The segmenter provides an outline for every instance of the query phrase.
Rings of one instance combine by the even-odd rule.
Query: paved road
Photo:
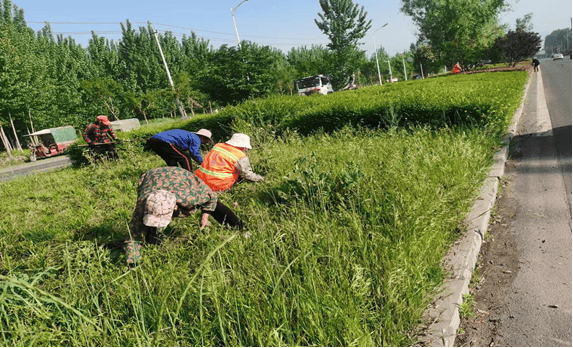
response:
[[[554,141],[560,167],[563,175],[566,188],[569,207],[571,210],[572,174],[571,160],[572,138],[572,82],[571,78],[572,74],[572,61],[568,59],[565,60],[544,62],[544,68],[542,72],[544,90],[548,109],[553,129]]]
[[[541,62],[541,69],[532,80],[523,114],[517,129],[514,148],[512,152],[514,166],[508,168],[505,175],[514,176],[515,186],[513,197],[517,205],[517,213],[511,222],[511,233],[515,235],[515,240],[519,254],[519,268],[514,281],[509,289],[498,289],[508,295],[506,303],[511,316],[502,319],[494,342],[496,346],[572,346],[572,301],[571,171],[571,60],[555,61],[546,60]]]
[[[11,180],[19,176],[24,176],[34,174],[40,172],[56,169],[71,165],[70,157],[64,156],[51,157],[53,158],[40,159],[35,162],[31,163],[27,163],[19,166],[15,166],[6,168],[0,170],[0,182],[7,181]]]

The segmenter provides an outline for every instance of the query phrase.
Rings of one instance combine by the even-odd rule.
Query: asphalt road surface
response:
[[[15,177],[25,176],[51,170],[53,170],[71,165],[71,160],[66,156],[62,155],[62,156],[53,157],[49,158],[39,159],[35,162],[27,163],[23,164],[23,165],[5,168],[0,170],[0,182],[13,180]]]
[[[557,153],[557,158],[563,177],[566,189],[569,208],[571,211],[572,173],[571,160],[572,138],[572,82],[571,78],[572,74],[572,62],[570,59],[554,61],[548,60],[542,62],[544,68],[541,72],[543,79],[543,83],[547,105],[553,129],[553,139]]]
[[[457,341],[458,346],[572,346],[572,279],[571,146],[571,59],[561,61],[541,60],[541,70],[532,77],[524,107],[510,151],[510,158],[506,165],[504,182],[506,186],[497,202],[498,216],[491,221],[488,230],[492,237],[484,244],[480,267],[484,278],[473,292],[477,301],[477,318],[463,320],[462,329]]]
[[[572,346],[572,312],[572,298],[571,179],[571,60],[550,61],[544,59],[541,71],[537,72],[531,83],[529,97],[517,131],[513,156],[515,165],[505,173],[514,177],[516,186],[513,195],[517,205],[517,213],[511,224],[519,257],[519,269],[508,292],[507,305],[511,315],[499,328],[496,346]]]

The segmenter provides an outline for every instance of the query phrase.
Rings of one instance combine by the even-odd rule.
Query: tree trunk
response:
[[[142,110],[142,113],[146,122],[147,126],[149,124],[145,111]]]
[[[17,147],[19,151],[22,151],[22,148],[17,135],[12,118],[10,115],[10,120],[14,135],[16,142]]]
[[[0,125],[0,137],[5,148],[7,152],[9,157],[12,158],[11,153],[11,148],[7,138],[4,132],[2,127]]]

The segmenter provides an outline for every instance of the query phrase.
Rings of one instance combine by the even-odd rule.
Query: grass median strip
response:
[[[120,247],[135,203],[137,179],[145,170],[165,164],[155,155],[143,152],[135,142],[119,145],[121,161],[61,170],[0,184],[0,272],[2,279],[27,284],[33,278],[33,289],[4,285],[4,295],[0,295],[0,339],[3,345],[144,346],[280,346],[356,346],[381,345],[402,346],[415,343],[409,333],[416,326],[433,293],[443,278],[442,259],[451,242],[459,235],[460,225],[476,198],[498,143],[497,137],[479,127],[464,125],[439,128],[433,126],[387,127],[383,131],[353,126],[341,126],[331,133],[319,132],[305,136],[288,128],[273,136],[277,124],[263,123],[255,125],[244,120],[232,125],[251,134],[255,148],[249,155],[256,172],[267,176],[264,182],[239,185],[219,198],[248,223],[250,239],[214,224],[200,232],[197,216],[173,221],[163,232],[163,244],[144,246],[145,263],[133,270],[127,270]]]

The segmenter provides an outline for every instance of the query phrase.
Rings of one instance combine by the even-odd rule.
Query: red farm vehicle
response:
[[[63,127],[59,127],[41,130],[28,135],[27,136],[31,138],[28,142],[28,146],[31,150],[30,159],[31,162],[36,161],[37,158],[50,157],[62,154],[68,146],[75,142],[77,138],[76,129],[72,126],[67,126]]]

